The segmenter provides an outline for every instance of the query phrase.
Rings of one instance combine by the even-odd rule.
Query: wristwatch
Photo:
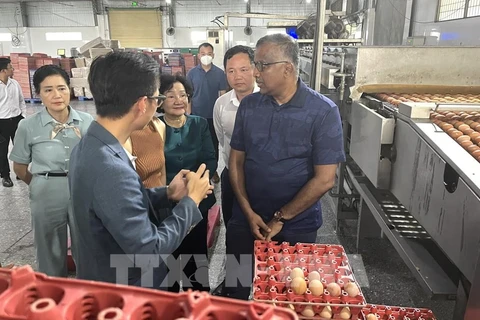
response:
[[[286,223],[287,221],[287,220],[283,218],[283,212],[280,210],[279,210],[274,213],[274,219],[279,222]]]

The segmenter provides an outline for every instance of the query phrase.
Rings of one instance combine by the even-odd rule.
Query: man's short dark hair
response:
[[[142,53],[132,52],[113,52],[106,55],[96,58],[91,65],[88,80],[91,92],[95,102],[97,113],[100,117],[105,117],[113,119],[118,119],[126,115],[139,98],[145,96],[150,97],[154,95],[159,86],[159,78],[160,68],[158,63],[152,58]]]
[[[252,65],[254,62],[254,53],[253,49],[247,46],[241,45],[237,45],[227,50],[224,57],[224,62],[223,60],[225,71],[226,69],[227,61],[237,54],[243,53],[248,55],[249,58]]]
[[[213,45],[207,42],[200,44],[198,48],[198,50],[199,52],[201,48],[204,47],[209,47],[213,50],[211,51],[214,51],[214,49]]]
[[[1,71],[8,68],[8,66],[11,62],[12,61],[8,58],[0,58],[0,71]]]
[[[33,78],[33,82],[36,94],[40,93],[41,84],[46,78],[50,76],[57,75],[61,76],[65,81],[67,86],[70,88],[70,78],[66,71],[59,67],[60,66],[52,65],[44,65],[35,71]]]

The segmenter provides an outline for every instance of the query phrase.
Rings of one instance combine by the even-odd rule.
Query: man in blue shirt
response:
[[[180,244],[190,229],[203,218],[197,206],[213,188],[209,183],[209,173],[203,163],[196,173],[183,170],[175,176],[168,187],[145,189],[135,169],[135,159],[123,146],[133,131],[144,128],[151,120],[156,110],[165,97],[159,95],[159,66],[152,58],[140,53],[116,52],[98,58],[92,63],[88,79],[95,102],[98,117],[90,126],[87,132],[73,150],[70,159],[69,182],[73,212],[72,240],[76,244],[73,253],[77,268],[77,277],[81,279],[125,284],[163,289],[174,284],[164,282],[167,272],[163,255],[169,256]],[[160,216],[159,209],[169,206],[169,200],[179,201],[168,217]],[[177,264],[173,268],[178,276]],[[168,278],[169,282],[179,280]]]
[[[187,73],[187,77],[193,87],[192,108],[192,114],[206,118],[208,122],[210,131],[216,154],[216,158],[218,162],[218,141],[213,122],[213,113],[214,105],[217,99],[226,92],[228,86],[225,73],[218,67],[212,63],[214,56],[214,47],[209,43],[202,43],[198,49],[198,57],[201,63]],[[218,174],[215,172],[213,180],[216,184],[219,180]]]
[[[345,161],[341,120],[337,106],[333,102],[306,86],[298,77],[299,47],[290,36],[282,34],[266,35],[257,42],[255,56],[255,75],[260,91],[244,98],[239,106],[232,138],[229,165],[231,183],[236,196],[234,201],[233,212],[227,228],[227,270],[225,294],[233,298],[247,299],[250,291],[249,286],[237,285],[237,279],[249,274],[253,280],[251,260],[240,259],[240,255],[252,255],[254,239],[284,241],[292,243],[300,242],[315,243],[318,229],[322,226],[322,217],[320,198],[334,186],[336,170],[338,163]],[[231,259],[236,259],[241,262],[232,263]]]

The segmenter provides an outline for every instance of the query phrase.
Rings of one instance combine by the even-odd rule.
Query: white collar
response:
[[[127,149],[123,147],[123,148],[129,159],[135,169],[136,169],[136,166],[135,161],[137,158],[137,157],[132,155]]]
[[[237,95],[234,89],[232,89],[230,95],[230,101],[234,106],[238,107],[240,103],[237,97]],[[260,89],[256,83],[255,81],[254,88],[254,89],[252,93],[258,92]]]

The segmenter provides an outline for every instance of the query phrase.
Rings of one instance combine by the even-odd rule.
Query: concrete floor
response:
[[[330,244],[342,244],[348,252],[352,253],[349,258],[357,278],[360,283],[367,302],[374,304],[384,304],[393,306],[422,307],[432,309],[439,320],[452,320],[454,301],[435,301],[429,300],[424,292],[412,275],[388,240],[378,239],[373,239],[366,245],[366,249],[360,254],[355,254],[356,229],[354,220],[343,224],[338,234],[335,230],[336,218],[333,201],[328,195],[322,199],[323,206],[324,224],[318,233],[317,243]],[[30,217],[28,187],[22,182],[13,180],[15,185],[11,188],[0,187],[0,262],[4,264],[13,263],[17,265],[24,265],[28,264],[35,268],[35,260],[32,231]],[[210,252],[210,278],[211,287],[215,288],[224,278],[225,230],[222,223],[218,231],[217,240]],[[72,101],[72,106],[77,110],[89,112],[95,116],[94,104],[90,101],[84,102]],[[27,104],[27,114],[33,114],[43,107],[39,104]],[[217,199],[220,199],[219,192],[219,185],[216,189]],[[223,164],[219,163],[219,173],[223,168]]]

